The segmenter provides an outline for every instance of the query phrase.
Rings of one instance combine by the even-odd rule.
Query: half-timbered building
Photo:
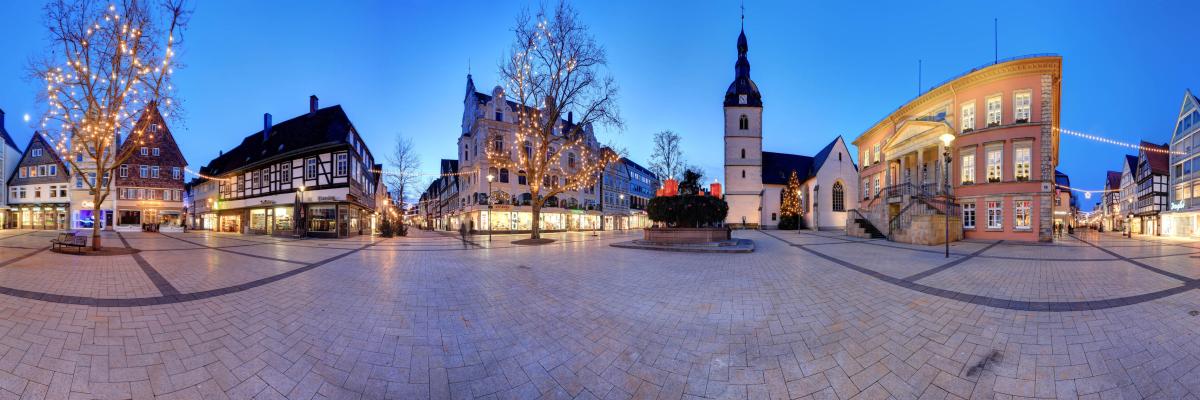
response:
[[[370,225],[375,209],[375,195],[379,171],[371,168],[376,165],[372,154],[340,105],[319,109],[317,96],[312,96],[308,113],[274,125],[271,114],[264,114],[264,125],[262,130],[247,137],[237,146],[214,159],[199,171],[202,177],[194,186],[201,187],[208,180],[216,181],[216,193],[199,218],[215,221],[213,229],[225,232],[286,236],[343,237],[370,233]]]
[[[36,131],[31,138],[15,170],[7,181],[8,193],[9,216],[18,228],[58,230],[67,228],[70,205],[68,194],[68,170],[52,144]]]

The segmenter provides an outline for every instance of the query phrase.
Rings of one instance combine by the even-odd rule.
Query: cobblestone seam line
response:
[[[182,293],[157,297],[124,299],[106,298],[96,298],[79,296],[61,295],[17,289],[6,287],[0,287],[0,294],[55,303],[83,305],[101,307],[134,307],[171,304],[211,298],[243,291],[271,283],[314,269],[358,252],[374,245],[376,243],[369,243],[363,246],[329,258],[275,275],[244,283],[223,288],[191,293]]]
[[[1160,269],[1124,256],[1080,238],[1075,238],[1099,250],[1119,259],[1139,267],[1183,282],[1188,283],[1194,281],[1191,278],[1184,276]]]
[[[801,245],[793,244],[772,234],[761,232],[771,237],[836,264],[872,277],[884,282],[911,290],[943,298],[984,306],[1021,311],[1061,312],[1082,311],[1091,311],[1137,304],[1178,294],[1200,287],[1200,281],[1194,280],[1173,288],[1137,295],[1110,299],[1064,302],[1010,300],[959,292],[927,286],[907,280],[890,276],[837,258]]]
[[[138,253],[133,253],[132,256],[137,264],[159,291],[163,295],[177,295],[181,293],[168,281],[149,263]],[[117,235],[125,248],[132,248],[127,241],[119,231]]]
[[[904,280],[914,282],[929,276],[945,270],[960,264],[981,254],[1003,242],[1003,240],[1000,240],[985,247],[975,252],[968,255],[946,263],[937,267],[906,277]]]
[[[304,264],[304,262],[278,258],[231,250],[227,248],[215,247],[207,245],[202,243],[189,240],[165,234],[159,233],[163,236],[181,241],[187,243],[199,246],[218,251],[262,259],[297,264]],[[262,245],[267,243],[258,243],[260,244],[236,246],[229,246],[232,247],[241,247]]]

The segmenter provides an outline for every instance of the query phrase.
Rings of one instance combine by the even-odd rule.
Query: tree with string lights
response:
[[[616,103],[617,86],[611,76],[602,76],[607,62],[605,50],[598,44],[579,20],[577,12],[566,3],[559,3],[551,12],[543,9],[532,15],[527,11],[518,17],[514,31],[515,39],[509,56],[500,65],[500,75],[506,82],[506,96],[517,104],[515,140],[498,149],[487,145],[487,157],[490,164],[500,168],[512,168],[526,171],[531,195],[532,227],[530,239],[540,239],[540,211],[548,200],[560,194],[595,187],[607,166],[619,159],[619,152],[598,143],[592,130],[596,126],[621,127],[622,123]]]
[[[783,190],[780,211],[780,229],[795,229],[798,225],[801,211],[800,196],[801,187],[796,171],[792,171],[786,186]]]
[[[52,137],[58,152],[65,155],[73,175],[89,177],[83,180],[92,197],[93,215],[100,215],[102,204],[110,194],[113,171],[130,157],[138,146],[121,146],[122,142],[147,140],[152,134],[137,123],[146,112],[156,109],[165,117],[177,116],[179,103],[173,99],[171,77],[177,65],[174,56],[190,14],[181,0],[168,0],[155,4],[149,1],[124,0],[111,4],[85,0],[55,0],[44,6],[45,20],[50,42],[45,56],[35,59],[31,65],[33,78],[44,80],[46,91],[39,99],[44,101],[47,108],[41,122],[42,128]],[[101,250],[100,224],[92,224],[92,249]]]

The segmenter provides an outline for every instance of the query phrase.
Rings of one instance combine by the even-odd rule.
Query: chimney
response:
[[[223,150],[219,150],[219,157],[222,156],[223,156]]]
[[[262,129],[264,143],[269,137],[269,134],[272,127],[272,117],[270,113],[264,113],[263,120],[263,131]]]
[[[573,123],[573,111],[569,111],[568,114],[567,119],[568,123],[574,124]]]
[[[310,99],[310,115],[315,114],[319,108],[318,103],[319,105],[319,100],[317,96],[313,95],[311,95],[309,101]]]

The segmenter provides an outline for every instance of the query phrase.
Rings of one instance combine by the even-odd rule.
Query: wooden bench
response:
[[[77,248],[77,252],[81,252],[83,248],[87,246],[87,237],[73,233],[62,233],[55,239],[51,240],[52,248],[66,246]]]

